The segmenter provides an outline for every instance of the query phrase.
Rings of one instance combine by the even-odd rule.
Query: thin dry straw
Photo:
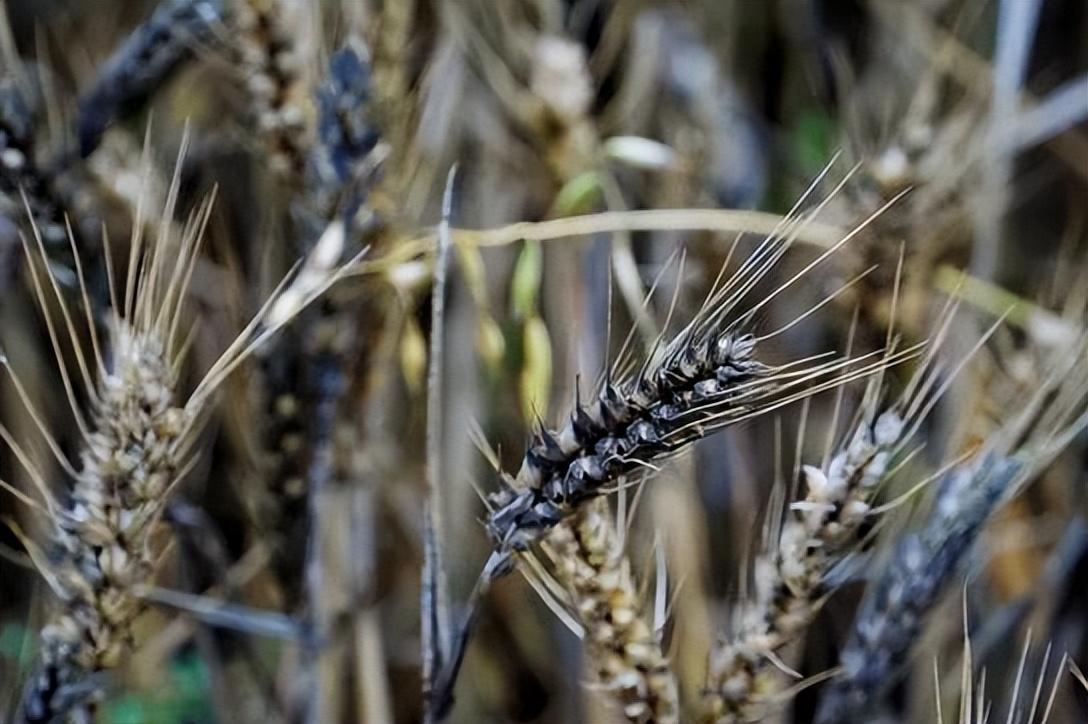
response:
[[[841,654],[842,675],[832,681],[823,695],[817,718],[818,724],[833,724],[852,721],[877,707],[879,697],[892,683],[907,658],[928,614],[972,547],[979,531],[1000,500],[1031,466],[1022,459],[987,453],[979,461],[958,466],[948,473],[941,485],[932,515],[922,529],[903,538],[859,614],[850,641]]]
[[[223,0],[169,0],[160,4],[146,21],[134,29],[107,61],[90,89],[79,101],[77,128],[81,154],[86,158],[96,149],[109,125],[147,102],[185,62],[194,57],[199,46],[208,44],[214,39],[216,28],[222,22]]]
[[[461,642],[454,640],[450,614],[449,593],[444,564],[445,516],[445,497],[439,466],[442,451],[443,357],[445,350],[445,297],[448,278],[451,241],[449,231],[456,171],[456,167],[450,169],[443,199],[442,218],[439,228],[439,248],[433,275],[431,314],[432,333],[430,342],[427,387],[426,473],[427,479],[427,493],[424,510],[424,536],[425,560],[421,575],[421,610],[423,698],[424,721],[428,723],[443,719],[453,704],[452,687],[444,681],[445,672],[458,670],[464,649]]]
[[[593,670],[595,687],[599,687],[615,702],[625,718],[632,722],[678,723],[680,709],[676,678],[643,611],[642,600],[623,549],[622,540],[603,500],[598,499],[552,530],[547,539],[559,580],[567,589],[575,615],[582,627],[588,666]]]

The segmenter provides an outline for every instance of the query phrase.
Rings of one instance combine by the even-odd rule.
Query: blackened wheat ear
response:
[[[493,554],[485,567],[484,578],[494,578],[510,571],[514,553],[525,550],[584,501],[612,491],[627,477],[656,469],[655,464],[718,430],[875,371],[918,352],[913,348],[858,369],[850,360],[807,359],[772,367],[757,357],[757,346],[807,316],[808,312],[776,332],[757,337],[752,330],[755,314],[866,227],[864,223],[784,283],[754,302],[745,303],[790,247],[792,239],[775,234],[763,241],[732,276],[710,294],[694,319],[661,348],[660,339],[638,372],[619,378],[612,368],[589,405],[577,401],[565,426],[556,431],[540,430],[531,440],[517,476],[502,475],[503,489],[491,497],[492,508],[486,526],[493,545]]]
[[[657,367],[622,383],[605,382],[594,403],[576,405],[567,425],[557,432],[541,431],[534,436],[517,477],[504,479],[505,489],[491,498],[495,507],[486,524],[495,549],[487,568],[492,576],[508,570],[513,552],[522,551],[587,500],[611,492],[623,478],[655,469],[655,463],[677,453],[715,431],[843,382],[845,378],[876,371],[884,361],[859,369],[849,369],[843,361],[770,366],[755,358],[757,337],[734,327],[680,339]]]
[[[784,282],[751,302],[753,294],[787,252],[806,220],[793,218],[762,241],[726,282],[719,278],[693,320],[663,344],[664,332],[636,372],[621,375],[618,370],[628,369],[623,350],[599,387],[592,403],[576,402],[566,425],[556,431],[539,430],[533,437],[516,476],[501,475],[502,489],[491,496],[486,526],[493,549],[479,577],[469,611],[447,647],[451,653],[425,694],[439,717],[452,706],[452,693],[482,594],[493,581],[513,570],[516,554],[524,552],[587,501],[615,491],[631,479],[650,474],[659,463],[715,431],[873,373],[918,354],[915,347],[863,364],[864,359],[827,359],[826,354],[774,367],[757,356],[759,345],[803,320],[829,298],[778,330],[757,337],[753,321],[760,311],[864,229],[870,218]],[[805,198],[790,213],[791,218]]]
[[[923,529],[902,539],[897,545],[895,553],[858,616],[851,639],[841,656],[842,675],[829,686],[820,705],[817,721],[821,724],[834,724],[854,721],[877,704],[877,695],[888,687],[911,650],[929,612],[970,549],[979,531],[998,502],[1026,467],[1021,460],[989,455],[978,462],[956,468],[949,473],[942,484],[933,514]]]
[[[754,358],[755,339],[751,334],[728,334],[699,341],[671,356],[658,369],[627,384],[605,383],[595,403],[576,406],[567,425],[557,432],[541,430],[533,438],[516,479],[492,500],[496,506],[487,523],[488,531],[500,552],[523,550],[545,530],[555,525],[582,501],[603,493],[624,475],[649,469],[654,461],[675,452],[727,422],[721,411],[739,416],[759,402],[760,395],[749,392],[747,405],[742,400],[746,383],[760,383],[771,377],[771,369]]]
[[[223,0],[169,0],[160,5],[145,22],[137,26],[106,62],[92,86],[79,103],[77,125],[81,153],[85,158],[97,148],[109,124],[143,104],[152,94],[161,89],[166,81],[184,62],[193,57],[201,45],[207,45],[214,40],[216,28],[222,21]]]

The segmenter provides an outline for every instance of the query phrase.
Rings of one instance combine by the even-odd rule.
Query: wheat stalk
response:
[[[547,539],[559,580],[569,591],[573,609],[584,630],[583,638],[588,661],[597,683],[615,702],[626,719],[632,722],[665,724],[679,721],[679,704],[676,678],[642,609],[641,599],[619,536],[603,499],[597,499],[553,529]]]

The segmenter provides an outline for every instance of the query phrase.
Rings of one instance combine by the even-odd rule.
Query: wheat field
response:
[[[1064,724],[1088,718],[1088,174],[1088,8],[1082,0],[77,0],[0,0],[0,722],[116,724],[426,722]]]

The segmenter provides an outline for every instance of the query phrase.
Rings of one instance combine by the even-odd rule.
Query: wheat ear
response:
[[[615,702],[626,719],[632,722],[665,724],[679,722],[679,704],[676,678],[644,613],[641,598],[606,502],[598,498],[549,532],[547,543],[553,554],[558,580],[568,589],[575,614],[584,629],[583,637],[587,659],[598,684]]]
[[[504,489],[492,497],[493,510],[486,524],[495,549],[485,569],[491,578],[509,570],[513,553],[524,550],[586,500],[613,491],[623,478],[656,470],[656,464],[715,431],[884,368],[918,352],[914,348],[862,367],[849,360],[806,359],[774,367],[757,358],[758,344],[779,332],[756,336],[751,329],[753,316],[780,293],[849,240],[857,229],[784,284],[748,307],[741,306],[748,293],[769,273],[789,247],[791,241],[774,235],[763,242],[733,276],[711,294],[696,317],[666,344],[655,343],[655,350],[637,371],[618,378],[616,365],[610,369],[591,404],[577,402],[566,425],[557,431],[540,430],[530,442],[517,477],[503,476]]]
[[[198,47],[214,40],[215,30],[222,22],[222,0],[169,0],[159,5],[145,22],[137,26],[106,62],[92,86],[79,101],[77,127],[81,153],[85,158],[94,151],[110,123],[142,104],[154,93],[188,60],[194,56]]]
[[[194,459],[192,452],[202,421],[219,386],[231,372],[349,269],[309,263],[288,280],[219,358],[184,402],[178,398],[178,379],[186,346],[180,333],[186,294],[198,257],[201,235],[211,211],[211,198],[193,216],[178,240],[172,238],[168,223],[154,244],[144,243],[141,219],[137,217],[122,291],[117,289],[108,264],[112,309],[107,340],[100,344],[79,265],[84,317],[94,353],[88,355],[78,346],[76,321],[49,266],[41,236],[35,232],[36,255],[27,242],[31,276],[61,372],[64,391],[81,435],[78,469],[65,459],[14,373],[11,378],[59,464],[74,480],[68,496],[59,501],[44,477],[5,429],[0,431],[34,481],[42,501],[23,500],[48,519],[48,539],[40,544],[20,535],[32,560],[62,604],[41,632],[41,662],[24,689],[21,715],[26,722],[47,722],[63,716],[88,722],[104,685],[99,674],[120,665],[133,645],[133,623],[145,605],[137,590],[152,578],[156,556],[151,536],[171,493]],[[60,336],[66,333],[74,348],[78,374],[68,373]],[[173,217],[180,176],[175,173],[164,218]],[[78,402],[73,378],[82,383],[89,401],[84,409]],[[49,311],[51,298],[60,310],[60,322]]]
[[[801,636],[818,612],[829,591],[825,582],[829,571],[850,552],[869,513],[875,494],[887,471],[891,451],[897,446],[905,425],[894,409],[875,417],[867,415],[825,470],[806,465],[803,474],[808,489],[805,498],[793,505],[773,547],[755,561],[756,596],[736,610],[736,634],[719,642],[710,653],[703,703],[702,720],[719,723],[748,721],[768,708],[772,696],[777,693],[782,667],[780,652]]]
[[[25,689],[22,712],[27,722],[46,722],[64,714],[78,721],[89,720],[101,687],[93,675],[118,666],[132,646],[134,621],[144,606],[134,590],[149,580],[153,570],[152,531],[161,516],[168,494],[183,474],[195,427],[196,411],[178,403],[177,378],[183,347],[176,332],[182,310],[181,304],[199,246],[200,233],[210,211],[210,202],[195,215],[177,246],[164,237],[152,248],[145,248],[139,235],[133,241],[123,303],[115,304],[105,345],[99,346],[89,312],[86,318],[94,347],[94,364],[88,364],[77,345],[72,317],[49,267],[40,235],[36,236],[38,254],[73,346],[90,402],[85,413],[78,408],[63,360],[60,373],[83,439],[71,492],[63,504],[50,501],[52,530],[45,550],[26,540],[31,557],[63,605],[41,631],[41,663]],[[33,259],[29,266],[58,360],[63,359],[56,326],[48,310],[45,285]]]
[[[806,465],[800,468],[806,491],[803,499],[792,502],[782,524],[772,526],[766,550],[755,560],[755,595],[734,609],[734,633],[711,648],[702,705],[702,720],[719,723],[749,721],[765,712],[775,702],[783,669],[789,669],[780,656],[785,647],[799,640],[833,590],[828,581],[831,572],[859,547],[866,524],[877,520],[874,503],[887,478],[894,472],[893,459],[903,451],[914,432],[972,355],[968,354],[938,386],[937,381],[943,369],[936,356],[949,331],[956,307],[948,304],[927,353],[901,396],[882,411],[877,407],[883,394],[883,375],[869,384],[856,419],[836,451],[819,467]],[[992,335],[993,327],[979,341],[972,354]]]
[[[250,100],[252,117],[267,153],[271,170],[290,188],[299,188],[303,183],[307,157],[311,144],[312,107],[311,90],[306,81],[305,30],[300,27],[309,4],[292,0],[231,0],[232,25],[238,30],[237,39],[240,59]]]
[[[908,657],[927,616],[951,578],[959,571],[986,521],[1003,500],[1011,498],[1088,426],[1088,412],[1084,412],[1088,391],[1088,377],[1083,362],[1088,336],[1082,334],[1054,363],[1036,391],[1018,407],[1015,415],[994,432],[974,459],[957,465],[944,475],[932,510],[922,528],[898,541],[891,560],[866,596],[849,640],[840,657],[842,673],[826,689],[816,716],[818,724],[845,722],[875,708]]]

